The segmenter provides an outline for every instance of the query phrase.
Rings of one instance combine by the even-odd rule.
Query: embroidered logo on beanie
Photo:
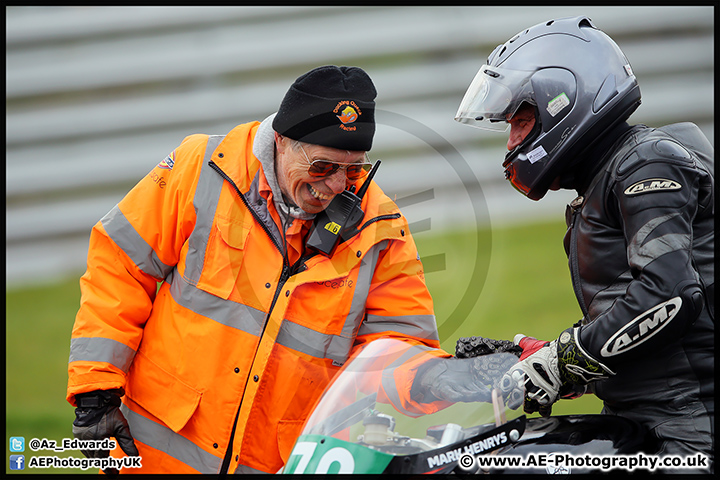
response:
[[[344,100],[338,104],[332,112],[336,114],[342,108],[341,115],[336,115],[342,123],[341,128],[350,132],[354,131],[356,127],[345,127],[349,123],[353,123],[362,114],[362,110],[351,100]]]

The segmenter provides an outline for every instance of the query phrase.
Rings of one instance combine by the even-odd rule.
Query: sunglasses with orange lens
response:
[[[352,180],[358,180],[367,175],[372,165],[366,152],[365,155],[367,162],[359,163],[339,163],[320,159],[311,161],[301,144],[301,149],[308,162],[308,174],[314,177],[323,177],[330,176],[339,170],[344,170],[347,179]]]

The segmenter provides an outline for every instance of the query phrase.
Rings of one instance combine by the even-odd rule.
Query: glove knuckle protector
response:
[[[501,378],[498,386],[509,408],[515,410],[522,404],[525,396],[525,376],[519,362],[515,363]]]
[[[560,388],[562,383],[558,369],[558,358],[557,351],[554,340],[520,362],[526,377],[525,385],[526,389],[526,396],[534,400],[540,405],[548,405],[554,403],[557,399]]]

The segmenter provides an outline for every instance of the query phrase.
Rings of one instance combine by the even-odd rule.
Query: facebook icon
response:
[[[24,470],[25,466],[25,462],[24,455],[10,455],[9,464],[10,462],[9,468],[12,470]]]

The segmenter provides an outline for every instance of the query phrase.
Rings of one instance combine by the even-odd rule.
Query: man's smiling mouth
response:
[[[333,195],[329,195],[323,194],[314,189],[310,184],[308,184],[309,190],[312,196],[319,200],[324,201],[330,199]]]

